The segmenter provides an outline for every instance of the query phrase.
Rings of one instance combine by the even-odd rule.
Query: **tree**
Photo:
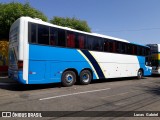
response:
[[[52,17],[54,18],[50,20],[50,23],[61,26],[67,27],[78,30],[87,32],[91,32],[91,30],[86,21],[77,19],[75,17],[71,18],[67,17],[66,18],[60,17]]]
[[[12,2],[10,3],[4,4],[0,3],[0,39],[7,39],[8,41],[9,35],[9,30],[13,22],[17,19],[22,16],[29,16],[34,18],[34,17],[42,19],[43,21],[47,21],[47,17],[41,12],[37,10],[36,9],[31,7],[29,3],[21,4],[22,3]]]

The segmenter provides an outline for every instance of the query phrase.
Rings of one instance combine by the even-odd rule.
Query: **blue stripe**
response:
[[[101,68],[100,67],[98,63],[95,59],[90,53],[88,50],[81,50],[83,53],[89,60],[92,64],[97,73],[99,78],[105,78],[105,77],[103,73]]]

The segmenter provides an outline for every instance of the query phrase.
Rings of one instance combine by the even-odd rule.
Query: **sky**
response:
[[[106,35],[128,40],[129,42],[141,44],[151,44],[160,43],[160,0],[0,0],[1,3],[8,3],[14,1],[24,3],[27,1],[29,2],[31,6],[39,10],[45,14],[48,18],[49,20],[53,18],[54,16],[65,17],[75,17],[81,20],[83,20],[87,21],[87,22],[90,27],[92,32]]]

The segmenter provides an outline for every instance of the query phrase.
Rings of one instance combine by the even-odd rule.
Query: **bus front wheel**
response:
[[[62,85],[66,87],[68,87],[74,85],[76,81],[76,76],[75,72],[71,71],[65,71],[62,75]]]
[[[143,78],[143,74],[142,70],[138,70],[137,77],[138,79],[142,79]]]
[[[80,83],[83,85],[87,85],[91,82],[92,76],[91,72],[88,70],[83,70],[80,74]]]

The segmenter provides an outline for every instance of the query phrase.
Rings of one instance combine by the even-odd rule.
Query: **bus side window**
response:
[[[142,50],[140,46],[137,46],[137,55],[141,56],[142,54]]]
[[[109,44],[107,40],[105,40],[104,43],[104,51],[108,52],[109,46]]]
[[[49,45],[49,27],[44,25],[38,25],[38,43],[41,44]]]
[[[114,49],[115,53],[120,53],[120,42],[119,41],[115,41],[114,44],[115,49],[114,47],[115,51]]]
[[[57,30],[54,28],[50,28],[50,45],[54,45],[52,46],[57,45],[57,41],[58,37]]]
[[[58,30],[58,46],[66,47],[65,36],[65,30],[59,29]]]
[[[131,55],[133,51],[132,45],[127,43],[126,46],[127,49],[126,50],[127,54]]]
[[[76,37],[74,33],[72,32],[67,32],[67,47],[75,48],[75,39]]]
[[[78,39],[79,47],[77,48],[84,49],[84,36],[80,36],[82,35],[78,36]]]
[[[123,43],[121,45],[121,53],[124,54],[126,53],[126,45],[127,44]]]
[[[132,55],[135,55],[135,47],[136,46],[132,45]]]
[[[122,49],[123,43],[121,42],[117,42],[118,46],[117,44],[118,49],[117,47],[117,52],[122,54],[123,52],[124,54],[123,47]]]
[[[93,50],[93,41],[94,43],[93,39],[94,41],[93,37],[88,35],[87,38],[86,44],[87,42],[86,47],[86,49]]]
[[[109,50],[109,44],[108,40],[104,40],[104,51],[108,52]]]
[[[99,37],[95,37],[93,40],[93,50],[102,51],[103,49],[103,45],[102,45],[103,43],[103,39]]]
[[[137,55],[137,46],[135,44],[134,48],[135,54],[133,55]]]
[[[116,51],[116,47],[115,42],[111,41],[110,44],[110,52],[115,52]]]

